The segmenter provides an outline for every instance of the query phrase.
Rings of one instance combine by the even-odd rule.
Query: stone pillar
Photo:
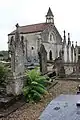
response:
[[[73,40],[72,42],[71,53],[72,59],[72,61],[73,63],[75,58],[74,57],[74,49]]]
[[[70,33],[68,33],[68,61],[71,62],[71,44],[70,37]]]
[[[71,62],[71,46],[69,46],[69,62]]]
[[[64,62],[67,62],[67,52],[66,39],[65,31],[64,29],[64,33],[63,44],[63,48],[62,48],[64,53],[64,57],[63,55]]]
[[[67,61],[69,64],[69,46],[67,46]]]
[[[64,49],[64,62],[67,62],[67,46],[65,44]]]
[[[23,76],[18,76],[20,77],[13,77],[12,80],[11,78],[9,83],[6,87],[7,93],[8,94],[18,95],[22,93],[22,89],[24,84]]]
[[[12,35],[9,45],[9,55],[11,59],[11,72],[15,71],[15,41],[13,36]]]
[[[43,44],[41,44],[40,50],[38,54],[39,54],[39,58],[40,66],[40,72],[43,74],[47,73],[47,53]]]
[[[18,31],[19,27],[17,23],[16,27],[15,40],[15,69],[14,76],[16,76],[23,75],[24,71],[24,40],[23,42],[24,39],[22,35],[21,39],[20,41],[19,30]]]
[[[78,60],[78,50],[77,43],[76,41],[75,52],[75,61],[77,64]]]
[[[23,85],[22,77],[24,74],[24,40],[23,42],[24,39],[22,35],[21,40],[20,39],[19,29],[19,25],[17,23],[16,27],[15,36],[15,41],[13,42],[11,47],[15,49],[12,49],[12,53],[13,53],[11,57],[11,63],[12,65],[10,66],[13,66],[12,69],[13,76],[12,81],[11,80],[7,87],[7,92],[9,95],[9,92],[13,92],[11,94],[17,95],[21,94],[22,89]],[[12,91],[9,91],[9,87],[10,89]]]

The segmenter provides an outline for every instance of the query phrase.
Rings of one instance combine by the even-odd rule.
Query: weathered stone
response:
[[[59,77],[63,77],[61,78],[65,77],[65,71],[64,66],[61,66],[60,69],[59,73]]]
[[[40,72],[43,74],[47,73],[47,53],[43,44],[41,44],[39,55],[40,67]]]
[[[22,89],[23,85],[23,81],[21,76],[23,76],[24,72],[24,41],[23,43],[24,36],[23,38],[22,36],[20,41],[19,28],[18,30],[19,26],[18,23],[16,26],[15,39],[16,40],[12,39],[12,44],[11,42],[12,47],[10,47],[14,49],[11,49],[11,54],[12,52],[11,57],[11,67],[12,65],[11,69],[13,74],[13,79],[7,86],[7,93],[10,94],[8,93],[12,94],[11,93],[15,95],[17,95],[21,94]]]
[[[13,80],[11,80],[8,84],[6,88],[7,92],[7,94],[9,94],[18,95],[22,93],[22,90],[24,83],[23,77],[24,78],[23,76],[16,76],[18,77],[14,77]]]

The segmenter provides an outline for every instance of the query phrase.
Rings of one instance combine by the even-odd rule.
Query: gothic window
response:
[[[53,34],[50,34],[50,41],[53,41]]]
[[[52,60],[52,51],[50,49],[49,56],[49,60]]]
[[[55,39],[55,34],[51,33],[49,39],[49,41],[55,43],[56,41],[55,42],[56,37]]]

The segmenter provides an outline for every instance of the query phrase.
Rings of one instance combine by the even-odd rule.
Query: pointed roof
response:
[[[50,6],[49,8],[46,16],[54,16],[52,12]]]

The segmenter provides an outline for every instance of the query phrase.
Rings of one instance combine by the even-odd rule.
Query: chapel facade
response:
[[[55,25],[54,20],[54,16],[50,8],[49,9],[46,15],[46,21],[43,23],[29,25],[23,26],[19,26],[19,32],[21,41],[23,38],[23,43],[22,41],[24,52],[24,62],[25,60],[24,64],[26,65],[27,64],[35,64],[39,63],[38,54],[38,53],[40,49],[40,45],[43,44],[47,53],[47,60],[53,60],[53,61],[60,57],[61,57],[64,63],[76,63],[78,60],[78,56],[77,41],[75,47],[72,41],[72,44],[70,38],[70,33],[68,33],[68,41],[66,38],[66,34],[64,30],[64,34],[63,39],[61,36],[58,30]],[[9,34],[8,35],[8,46],[10,52],[13,42],[13,40],[15,40],[15,30]]]

